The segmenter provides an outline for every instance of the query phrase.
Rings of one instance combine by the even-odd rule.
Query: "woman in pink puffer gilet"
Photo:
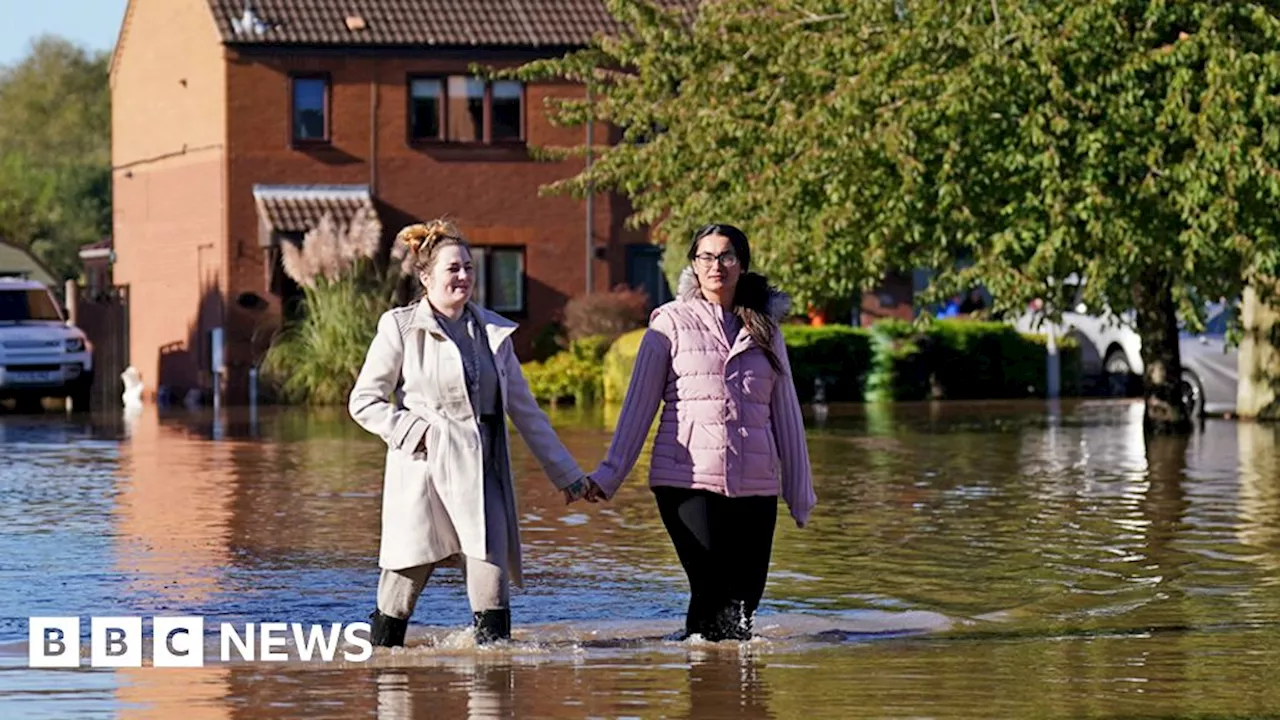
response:
[[[731,225],[712,224],[695,233],[688,255],[691,265],[682,275],[677,299],[656,309],[641,344],[615,434],[606,458],[591,476],[590,501],[612,496],[634,466],[660,403],[663,411],[651,454],[650,482],[661,515],[692,588],[684,632],[713,640],[750,638],[752,619],[766,584],[779,493],[784,498],[797,525],[803,528],[815,503],[802,417],[778,321],[790,311],[790,298],[769,287],[764,276],[750,272],[750,249],[745,233]]]

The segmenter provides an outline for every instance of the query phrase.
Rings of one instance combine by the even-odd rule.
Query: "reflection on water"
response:
[[[361,621],[373,605],[382,447],[340,414],[264,411],[258,416],[158,415],[151,408],[133,419],[0,416],[0,556],[0,694],[4,717],[368,717],[385,718],[674,717],[678,718],[1266,716],[1280,710],[1280,464],[1275,427],[1210,421],[1193,437],[1144,440],[1137,403],[955,404],[888,408],[832,407],[809,435],[820,505],[807,531],[781,522],[758,639],[745,645],[665,642],[682,619],[684,579],[643,482],[630,481],[610,505],[565,507],[521,444],[514,445],[528,581],[513,600],[517,642],[506,648],[476,650],[468,639],[466,594],[457,573],[442,572],[419,602],[408,650],[378,653],[369,663],[218,663],[203,668],[46,671],[25,668],[27,615],[204,615],[207,623]],[[609,437],[600,412],[570,412],[554,418],[572,452],[588,467],[602,455]]]

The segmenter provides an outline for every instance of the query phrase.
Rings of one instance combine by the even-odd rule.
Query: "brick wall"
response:
[[[207,332],[222,323],[222,207],[218,201],[222,188],[222,161],[216,156],[184,165],[169,164],[117,179],[114,190],[117,260],[115,281],[130,287],[130,362],[141,371],[148,393],[164,385],[177,392],[205,385],[200,371],[208,366]]]
[[[526,249],[526,314],[514,318],[523,325],[515,338],[519,352],[526,352],[537,333],[557,315],[566,300],[583,292],[585,284],[585,202],[565,197],[539,197],[538,187],[577,172],[582,162],[549,163],[533,161],[523,148],[421,146],[407,141],[408,79],[411,74],[466,74],[475,57],[413,59],[368,53],[321,53],[306,55],[231,54],[228,63],[228,181],[230,297],[247,290],[266,296],[264,254],[258,245],[258,221],[251,196],[254,184],[314,184],[349,183],[373,185],[388,236],[410,221],[450,216],[477,245],[523,245]],[[290,72],[325,73],[330,79],[330,145],[322,148],[295,148],[290,145]],[[595,202],[593,227],[597,243],[608,246],[605,259],[594,261],[594,288],[604,290],[625,279],[619,211],[626,207],[601,196]],[[580,88],[564,85],[528,86],[525,101],[526,136],[530,145],[570,145],[583,141],[584,129],[551,127],[542,110],[546,97],[581,94]],[[235,335],[245,341],[264,318],[229,308]],[[247,343],[241,343],[242,353],[230,355],[232,376],[248,373]],[[274,324],[280,310],[274,299],[267,321]],[[488,58],[495,63],[519,61],[510,54]],[[602,144],[608,137],[601,128],[595,136]]]
[[[201,368],[207,365],[206,331],[220,322],[225,283],[224,143],[226,86],[220,41],[204,0],[132,0],[112,67],[113,238],[116,255],[114,282],[130,286],[130,360],[141,372],[149,395],[162,383],[179,391],[202,384]]]
[[[205,0],[131,0],[111,69],[113,166],[155,159],[223,144],[225,137],[226,86],[221,41]]]

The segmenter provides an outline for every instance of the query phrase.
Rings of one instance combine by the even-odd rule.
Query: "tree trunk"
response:
[[[1276,302],[1264,303],[1254,287],[1246,287],[1242,303],[1242,318],[1243,334],[1238,355],[1238,378],[1237,413],[1241,418],[1261,420],[1280,420],[1280,306]]]
[[[1182,400],[1180,381],[1181,367],[1176,309],[1172,291],[1173,283],[1170,274],[1161,269],[1152,269],[1142,275],[1139,285],[1133,289],[1143,363],[1144,427],[1148,434],[1189,434],[1193,425]]]

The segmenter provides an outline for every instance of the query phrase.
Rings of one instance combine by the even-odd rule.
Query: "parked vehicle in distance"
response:
[[[1062,296],[1071,309],[1063,313],[1061,323],[1050,323],[1040,307],[1034,305],[1012,322],[1022,332],[1047,333],[1052,329],[1060,337],[1072,337],[1080,344],[1083,373],[1104,383],[1109,395],[1127,395],[1139,386],[1144,366],[1141,356],[1141,342],[1130,313],[1119,317],[1105,309],[1095,313],[1081,301],[1081,287],[1073,275],[1061,285]],[[1238,351],[1227,343],[1227,333],[1234,307],[1226,302],[1207,305],[1205,331],[1198,333],[1182,330],[1179,339],[1182,368],[1181,379],[1183,398],[1190,413],[1195,417],[1211,414],[1227,414],[1235,412],[1238,383]]]
[[[1072,275],[1062,282],[1058,289],[1061,306],[1067,308],[1062,314],[1061,322],[1055,323],[1046,318],[1042,305],[1033,304],[1021,315],[1013,318],[1013,323],[1020,332],[1046,334],[1052,330],[1058,338],[1073,337],[1079,345],[1081,356],[1081,370],[1085,377],[1101,385],[1109,395],[1130,395],[1139,387],[1144,366],[1141,356],[1141,341],[1135,327],[1132,313],[1116,315],[1106,308],[1094,309],[1083,302],[1083,287],[1077,276]]]
[[[1228,414],[1236,412],[1238,381],[1238,349],[1227,344],[1227,332],[1234,310],[1230,304],[1220,303],[1209,306],[1204,332],[1197,333],[1181,330],[1179,339],[1182,368],[1181,380],[1183,400],[1193,417],[1214,414]]]
[[[92,348],[84,332],[67,321],[52,293],[42,283],[24,278],[0,277],[0,400],[15,399],[22,409],[35,409],[45,397],[71,398],[74,410],[88,411],[93,372]]]

